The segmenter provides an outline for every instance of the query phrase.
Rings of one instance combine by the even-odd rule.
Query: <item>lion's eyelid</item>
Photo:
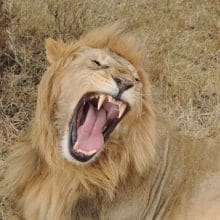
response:
[[[101,63],[99,61],[95,60],[91,60],[91,61],[99,66],[101,66]]]
[[[140,79],[136,77],[135,76],[135,81],[138,82],[140,82]]]
[[[96,64],[96,65],[102,67],[100,68],[106,69],[110,67],[107,65],[102,65],[99,61],[95,60],[91,60],[92,62]]]

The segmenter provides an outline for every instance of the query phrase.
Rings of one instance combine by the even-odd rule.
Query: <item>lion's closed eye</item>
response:
[[[101,64],[101,62],[95,59],[91,60],[92,62],[93,63],[98,67],[102,69],[106,69],[110,67],[109,65]]]

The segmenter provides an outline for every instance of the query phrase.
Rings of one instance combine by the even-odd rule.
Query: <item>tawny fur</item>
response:
[[[5,189],[18,206],[24,219],[29,220],[52,220],[99,219],[103,220],[164,219],[185,219],[220,219],[219,207],[220,203],[220,165],[218,161],[220,157],[219,140],[203,140],[197,141],[180,135],[171,127],[161,120],[156,123],[150,91],[150,83],[142,67],[142,53],[136,41],[117,25],[113,25],[91,33],[74,43],[66,44],[49,39],[46,44],[47,57],[50,64],[40,83],[35,117],[22,140],[14,146],[13,150],[8,159],[5,180]],[[62,142],[68,127],[69,122],[76,103],[82,95],[93,90],[102,92],[109,84],[109,91],[113,93],[114,82],[110,76],[113,74],[117,75],[121,72],[113,65],[112,72],[83,70],[82,61],[91,54],[102,55],[102,51],[116,60],[122,58],[126,60],[134,68],[134,72],[125,70],[129,73],[125,77],[138,77],[141,83],[136,83],[127,100],[132,95],[131,110],[122,120],[105,144],[104,149],[93,162],[85,165],[80,165],[65,159],[62,153]],[[102,50],[95,52],[89,48],[97,48]],[[157,132],[155,136],[155,123]],[[204,209],[208,210],[204,214]]]

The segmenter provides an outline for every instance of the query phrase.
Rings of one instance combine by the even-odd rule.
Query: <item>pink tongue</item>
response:
[[[89,151],[94,150],[99,151],[97,150],[101,149],[104,143],[104,140],[102,132],[105,125],[107,121],[106,112],[102,109],[98,111],[91,105],[90,104],[89,108],[85,121],[77,130],[77,135],[78,149],[85,151]]]

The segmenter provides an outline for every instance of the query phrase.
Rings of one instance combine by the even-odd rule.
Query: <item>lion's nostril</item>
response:
[[[117,86],[121,86],[119,85],[122,83],[122,79],[118,77],[113,77],[114,81],[116,82]]]
[[[113,75],[113,80],[116,82],[117,86],[119,89],[118,97],[120,97],[122,93],[126,90],[128,90],[130,88],[134,86],[132,85],[134,85],[132,81],[127,79],[123,77],[114,77]]]
[[[124,90],[122,92],[132,87],[133,86],[133,82],[132,81],[122,77],[113,77],[113,78],[117,85],[120,90]]]

